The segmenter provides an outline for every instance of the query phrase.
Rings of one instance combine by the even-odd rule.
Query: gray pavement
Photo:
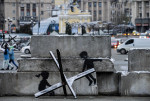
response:
[[[116,96],[118,97],[114,96],[79,96],[77,97],[79,98],[75,99],[71,96],[66,97],[62,96],[47,96],[38,98],[30,97],[24,96],[26,97],[0,97],[0,101],[150,101],[150,97],[120,97]]]

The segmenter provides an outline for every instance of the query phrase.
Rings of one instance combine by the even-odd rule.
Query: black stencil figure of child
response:
[[[47,88],[46,87],[46,86],[50,87],[51,86],[48,82],[47,80],[49,76],[49,73],[45,71],[42,71],[41,74],[36,75],[36,77],[40,78],[38,77],[42,76],[42,80],[41,80],[39,85],[38,90],[41,91]],[[52,91],[48,93],[48,95],[53,96],[55,95],[54,91]]]
[[[98,61],[100,61],[101,63],[102,59],[91,59],[88,57],[88,53],[85,51],[84,51],[79,54],[81,58],[82,58],[84,59],[84,63],[83,67],[82,72],[86,70],[85,69],[87,70],[93,68],[94,68],[94,66],[93,62]],[[91,86],[94,81],[94,86],[96,83],[96,78],[93,77],[92,74],[88,74],[86,77],[89,81],[89,86]]]

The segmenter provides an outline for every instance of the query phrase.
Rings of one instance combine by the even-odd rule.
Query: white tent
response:
[[[59,23],[59,18],[58,17],[50,17],[50,18],[40,21],[40,26],[38,30],[38,23],[33,27],[33,35],[38,35],[39,34],[40,35],[46,34],[47,30],[50,24],[52,24],[54,20],[55,21],[55,24],[58,24]],[[38,31],[39,30],[39,31]]]

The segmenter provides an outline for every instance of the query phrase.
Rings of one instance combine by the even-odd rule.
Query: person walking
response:
[[[9,62],[9,50],[7,42],[4,47],[4,57],[3,66],[1,70],[8,70],[13,68],[13,67]],[[5,68],[9,66],[10,66],[10,68]]]
[[[9,57],[10,57],[9,62],[10,64],[11,62],[16,66],[15,70],[19,69],[18,68],[18,67],[14,60],[14,50],[13,46],[10,46]],[[8,67],[9,69],[9,66]]]

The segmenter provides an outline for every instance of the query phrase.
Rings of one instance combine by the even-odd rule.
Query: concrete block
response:
[[[126,76],[122,76],[121,79],[121,95],[124,96],[150,96],[150,73],[130,73]]]
[[[62,58],[79,58],[79,54],[83,51],[86,51],[88,53],[89,57],[95,58],[100,57],[106,58],[106,57],[110,58],[111,56],[111,40],[110,36],[47,36],[43,35],[45,36],[32,36],[31,41],[31,56],[34,57],[42,57],[46,58],[50,56],[49,53],[49,51],[52,51],[56,57],[56,49],[59,49],[61,53]]]
[[[18,59],[19,69],[18,71],[21,72],[26,72],[24,71],[28,72],[45,71],[50,71],[50,72],[54,71],[58,71],[58,70],[53,59],[47,58],[28,58],[24,59]],[[65,72],[81,72],[83,67],[84,61],[83,59],[79,58],[74,59],[72,58],[68,59],[64,58],[66,59],[62,59],[62,63],[63,69]],[[106,59],[101,62],[97,61],[98,62],[94,62],[94,67],[97,72],[114,72],[115,68],[114,70],[114,65],[110,59]]]
[[[19,73],[0,73],[0,96],[9,95],[13,95],[28,96],[34,96],[34,94],[38,92],[38,88],[41,80],[43,80],[42,79],[41,75],[39,78],[34,75],[37,75],[41,73],[39,72],[21,72]],[[73,88],[75,91],[77,95],[98,95],[97,90],[97,86],[88,86],[89,82],[85,77],[78,80],[73,83]],[[47,80],[51,85],[57,83],[61,81],[60,78],[60,73],[58,72],[49,72],[49,78]],[[67,78],[71,77],[79,73],[77,72],[65,72]],[[60,88],[56,90],[55,89],[55,94],[58,95],[63,95],[63,90],[64,89]],[[71,93],[69,89],[67,87],[67,91],[70,96],[71,94]]]
[[[129,72],[136,71],[150,71],[150,49],[132,49],[134,50],[130,50],[128,54],[128,64]]]
[[[97,72],[96,75],[97,73],[97,78],[98,92],[99,95],[120,95],[120,80],[121,74],[117,73],[110,73],[106,72],[108,73],[104,72],[106,73],[102,72]]]

